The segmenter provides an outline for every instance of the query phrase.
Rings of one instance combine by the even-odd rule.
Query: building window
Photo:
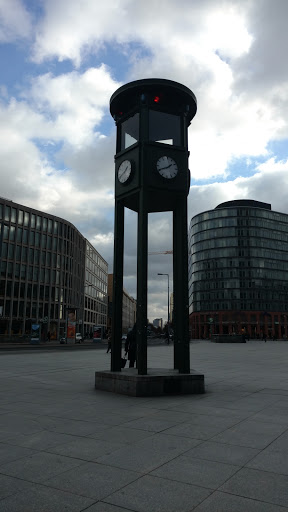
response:
[[[9,227],[8,225],[4,225],[3,238],[4,240],[8,240],[9,236]]]
[[[10,206],[5,206],[5,213],[4,220],[9,222],[10,220]]]
[[[10,241],[14,241],[15,239],[15,228],[14,226],[10,226],[9,237]]]
[[[19,210],[18,213],[18,223],[19,225],[23,225],[23,221],[24,213],[22,210]]]
[[[30,215],[29,212],[25,212],[24,215],[24,226],[27,227],[29,226]]]
[[[23,231],[23,244],[29,245],[28,244],[28,231],[29,230],[25,229]]]

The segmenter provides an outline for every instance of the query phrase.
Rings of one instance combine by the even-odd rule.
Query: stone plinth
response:
[[[205,392],[204,375],[193,370],[188,374],[180,374],[178,370],[160,369],[148,369],[148,375],[138,375],[138,370],[134,368],[127,368],[120,372],[100,371],[95,372],[95,388],[97,389],[133,396],[155,396],[175,394],[199,394]]]

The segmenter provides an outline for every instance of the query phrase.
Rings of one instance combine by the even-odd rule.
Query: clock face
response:
[[[124,160],[120,165],[118,169],[118,174],[117,172],[119,182],[123,184],[127,182],[129,179],[132,173],[132,166],[130,161],[128,160]]]
[[[178,167],[175,161],[170,157],[166,156],[163,156],[158,159],[156,166],[159,173],[163,178],[170,179],[175,178],[178,172]]]

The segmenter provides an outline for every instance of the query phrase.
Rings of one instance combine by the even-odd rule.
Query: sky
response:
[[[0,196],[69,220],[89,240],[109,264],[109,272],[113,272],[115,124],[109,113],[109,99],[117,88],[130,81],[146,78],[164,78],[179,82],[190,88],[197,98],[198,111],[189,129],[191,185],[188,200],[188,224],[194,215],[216,207],[221,202],[237,199],[252,199],[270,203],[273,210],[288,213],[288,68],[287,64],[288,34],[287,28],[288,0],[128,0],[0,0]],[[173,288],[172,256],[168,254],[149,255],[148,318],[167,318],[167,278],[157,273],[169,273],[171,292]],[[124,284],[127,291],[136,298],[136,213],[125,209]],[[149,214],[149,252],[164,252],[172,249],[172,213]]]

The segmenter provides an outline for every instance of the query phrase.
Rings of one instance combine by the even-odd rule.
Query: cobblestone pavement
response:
[[[206,393],[201,395],[136,398],[94,390],[94,371],[109,369],[110,357],[104,345],[97,349],[0,351],[0,512],[222,512],[288,512],[288,341],[251,341],[244,344],[215,344],[208,341],[193,341],[191,345],[191,367],[205,374]],[[149,367],[173,368],[173,345],[148,346]]]

